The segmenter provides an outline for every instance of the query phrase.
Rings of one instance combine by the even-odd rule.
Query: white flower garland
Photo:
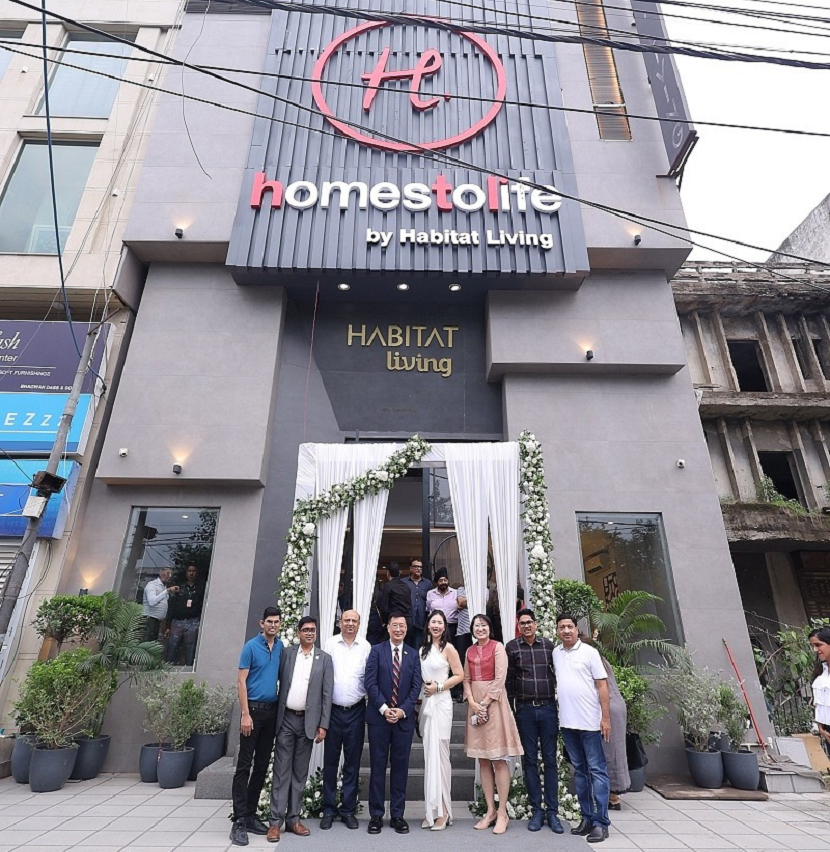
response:
[[[556,613],[554,589],[555,574],[552,556],[553,544],[550,529],[550,516],[547,503],[543,456],[540,444],[533,433],[524,430],[519,437],[520,459],[520,486],[524,527],[523,535],[529,562],[529,581],[532,601],[538,627],[538,633],[552,640],[556,638]]]
[[[293,513],[292,523],[286,538],[288,545],[280,579],[278,602],[281,609],[284,628],[280,637],[286,645],[297,642],[296,625],[305,612],[309,593],[308,563],[311,557],[319,519],[330,517],[334,512],[347,507],[369,495],[375,495],[383,489],[389,489],[415,463],[419,462],[431,449],[430,444],[416,435],[407,441],[404,447],[390,456],[385,463],[344,483],[335,484],[332,488],[316,497],[297,501]]]

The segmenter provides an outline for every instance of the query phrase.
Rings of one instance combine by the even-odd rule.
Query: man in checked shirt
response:
[[[523,749],[523,772],[532,812],[528,825],[528,831],[539,832],[545,823],[554,833],[562,834],[564,829],[558,817],[558,779],[557,764],[558,716],[555,695],[555,676],[552,663],[553,641],[537,635],[537,626],[533,610],[523,608],[517,615],[520,636],[508,642],[506,646],[508,661],[506,688],[509,702],[514,709],[515,718]],[[542,793],[538,765],[540,746],[544,772],[544,810],[542,806]]]

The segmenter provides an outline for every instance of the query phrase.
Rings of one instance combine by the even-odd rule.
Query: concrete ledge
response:
[[[233,757],[228,756],[222,758],[200,771],[197,777],[194,799],[231,799],[232,783],[235,768],[235,762]]]
[[[0,779],[11,776],[11,756],[15,742],[15,738],[11,737],[0,738]]]

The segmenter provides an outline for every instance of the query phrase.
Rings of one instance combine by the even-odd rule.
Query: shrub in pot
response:
[[[739,751],[750,719],[748,710],[743,699],[729,683],[722,683],[719,692],[720,704],[718,712],[718,719],[726,729],[730,750],[723,751],[722,756],[726,778],[733,787],[744,790],[758,790],[760,775],[757,756],[753,751]]]
[[[81,597],[72,595],[57,595],[42,602],[37,611],[35,618],[31,623],[37,634],[43,638],[54,640],[59,652],[64,642],[71,640],[83,643],[89,639],[100,620],[102,605],[102,597],[87,595]]]
[[[201,770],[223,756],[225,752],[231,711],[236,695],[235,689],[218,685],[206,689],[206,696],[199,715],[194,732],[188,741],[188,745],[194,748],[193,761],[188,779],[194,781]]]
[[[662,692],[674,705],[678,722],[687,743],[686,754],[689,771],[697,786],[705,788],[719,788],[723,782],[723,762],[720,751],[709,751],[710,732],[714,727],[720,705],[720,678],[706,668],[699,670],[688,651],[677,656],[677,664],[662,666],[658,682]]]
[[[102,672],[96,669],[81,671],[79,665],[88,659],[91,652],[85,647],[68,652],[62,652],[52,660],[34,662],[21,686],[20,695],[14,706],[18,724],[31,731],[37,743],[32,753],[29,775],[30,788],[36,793],[60,789],[65,783],[73,769],[77,754],[74,738],[88,723],[96,698],[103,686]]]
[[[196,683],[193,677],[182,681],[179,675],[169,672],[163,672],[153,677],[147,677],[138,695],[152,716],[152,721],[158,741],[157,749],[157,773],[159,785],[163,788],[181,787],[188,778],[193,761],[193,748],[186,744],[195,729],[206,698],[206,685]]]
[[[158,669],[163,666],[163,646],[157,641],[144,641],[145,619],[140,605],[124,599],[111,591],[100,597],[99,615],[94,630],[97,648],[81,665],[83,671],[97,670],[101,672],[103,686],[91,714],[89,724],[78,740],[79,752],[72,778],[78,780],[90,779],[100,773],[109,750],[110,736],[101,734],[108,708],[117,690],[125,683],[133,682],[139,673]]]

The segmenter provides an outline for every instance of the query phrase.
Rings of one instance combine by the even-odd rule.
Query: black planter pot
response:
[[[193,734],[186,744],[194,748],[193,760],[188,780],[195,781],[199,772],[206,767],[220,759],[225,754],[227,731],[214,734]]]
[[[760,776],[757,755],[753,752],[743,752],[723,751],[722,756],[725,775],[730,784],[737,789],[744,790],[755,790],[759,788]]]
[[[628,790],[630,792],[641,792],[645,788],[646,778],[646,767],[642,767],[637,769],[629,769],[630,783]]]
[[[171,748],[162,748],[159,755],[157,769],[159,786],[164,789],[178,788],[183,786],[190,772],[194,754],[194,749],[186,746],[184,750],[178,751]]]
[[[716,750],[724,752],[730,751],[731,745],[728,734],[721,732],[711,732],[708,743],[709,750],[712,751]]]
[[[17,783],[25,784],[29,782],[29,775],[31,759],[35,740],[34,736],[30,735],[24,735],[16,737],[11,759],[11,772],[14,779]]]
[[[700,752],[687,748],[686,753],[688,767],[691,775],[696,785],[701,788],[716,789],[723,786],[723,765],[722,752],[716,751]]]
[[[158,762],[160,758],[160,753],[162,748],[167,748],[171,745],[167,743],[158,744],[154,743],[142,745],[140,753],[139,768],[140,780],[145,783],[157,783],[158,779],[157,770]]]
[[[74,766],[78,752],[77,748],[48,749],[38,745],[33,749],[29,773],[29,784],[32,792],[51,792],[61,789],[69,778]]]
[[[97,738],[79,737],[75,740],[78,746],[78,753],[70,779],[75,780],[88,780],[94,778],[101,772],[109,750],[111,738],[108,734]]]

